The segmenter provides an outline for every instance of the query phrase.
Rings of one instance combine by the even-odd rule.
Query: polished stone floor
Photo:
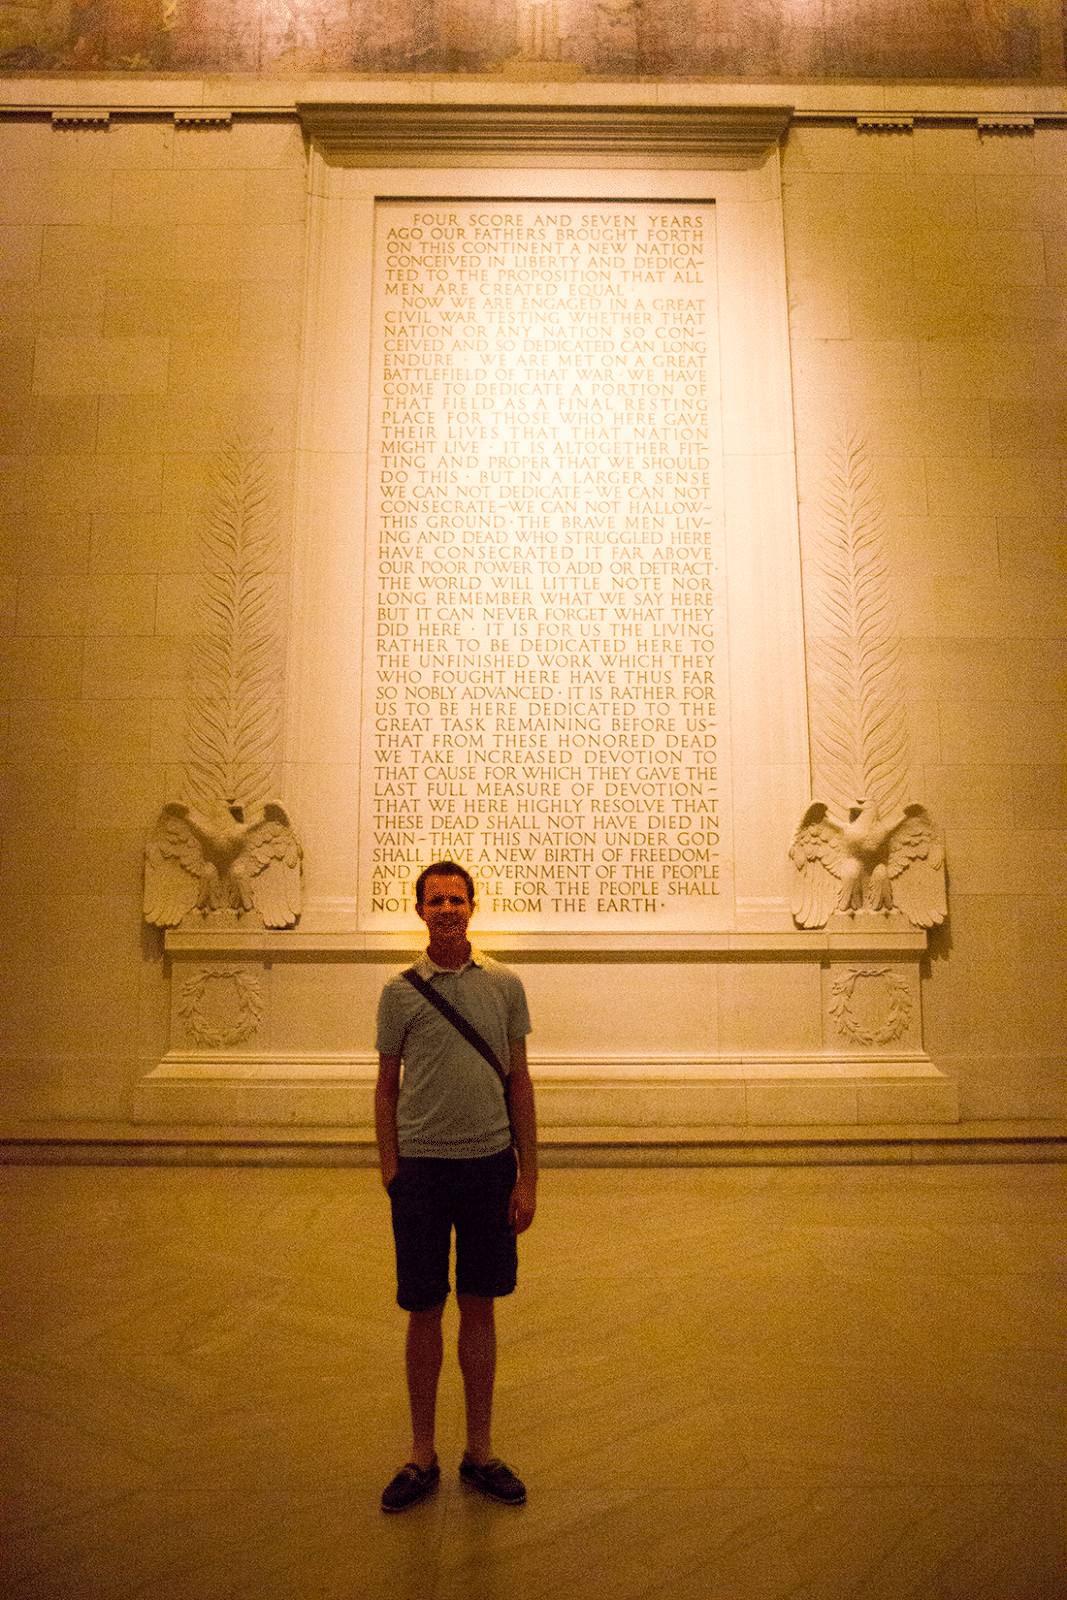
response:
[[[528,1481],[529,1503],[517,1511],[486,1502],[457,1483],[462,1415],[453,1344],[443,1378],[439,1444],[444,1478],[437,1496],[402,1517],[380,1514],[379,1491],[407,1454],[406,1408],[386,1206],[373,1171],[349,1169],[10,1167],[0,1172],[5,1191],[5,1600],[750,1600],[1053,1600],[1067,1594],[1063,1491],[1062,1168],[1038,1165],[547,1170],[539,1217],[523,1243],[519,1293],[501,1305],[496,1448]]]

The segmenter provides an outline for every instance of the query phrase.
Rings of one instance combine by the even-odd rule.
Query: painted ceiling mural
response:
[[[928,78],[1062,81],[1064,74],[1064,0],[727,0],[0,0],[0,70],[39,72],[103,71],[267,73],[478,73],[530,79],[600,77],[784,79]]]

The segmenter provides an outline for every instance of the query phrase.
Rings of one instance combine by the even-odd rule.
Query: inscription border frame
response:
[[[477,195],[480,200],[532,198],[547,202],[709,200],[715,203],[730,665],[736,931],[793,931],[788,909],[787,842],[808,801],[809,755],[779,140],[791,117],[790,107],[376,105],[309,102],[299,106],[309,144],[309,244],[302,403],[299,430],[286,789],[304,832],[308,878],[303,927],[355,931],[357,864],[338,826],[358,779],[360,687],[338,700],[337,678],[353,683],[351,619],[362,617],[363,599],[351,552],[352,528],[365,524],[370,316],[364,286],[370,279],[373,214],[376,200]],[[384,147],[361,155],[348,147],[369,126],[376,136],[407,126],[410,142],[388,167]],[[589,953],[614,948],[617,939],[605,931],[557,935],[556,947]],[[625,113],[632,113],[624,152],[596,166],[589,141],[606,141]],[[679,127],[700,131],[702,154],[669,152]],[[463,149],[448,147],[459,126],[466,130]]]

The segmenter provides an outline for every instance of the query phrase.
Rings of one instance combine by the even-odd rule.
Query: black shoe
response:
[[[423,1470],[414,1462],[407,1463],[396,1475],[383,1492],[381,1503],[383,1511],[392,1512],[404,1510],[414,1505],[424,1498],[439,1484],[440,1470],[435,1456],[430,1468]]]
[[[460,1477],[464,1482],[491,1497],[509,1505],[523,1505],[526,1500],[526,1490],[523,1484],[498,1457],[491,1459],[482,1466],[477,1466],[465,1453],[460,1466]]]

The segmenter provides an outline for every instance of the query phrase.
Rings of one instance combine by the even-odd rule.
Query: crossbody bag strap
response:
[[[507,1098],[509,1090],[509,1079],[492,1048],[468,1020],[428,983],[411,967],[401,974],[419,993],[435,1007],[472,1047],[476,1049],[493,1069],[500,1080]]]

